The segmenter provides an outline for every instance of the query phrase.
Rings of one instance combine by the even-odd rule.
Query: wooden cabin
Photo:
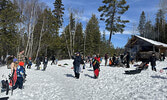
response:
[[[129,54],[132,56],[138,61],[138,60],[149,59],[149,58],[153,52],[156,54],[157,59],[159,59],[161,53],[167,54],[166,51],[167,53],[167,44],[159,42],[149,39],[136,35],[133,35],[130,40],[129,40],[125,46],[125,50],[131,53]]]

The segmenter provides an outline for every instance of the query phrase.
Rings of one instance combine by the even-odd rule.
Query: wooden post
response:
[[[153,50],[155,53],[155,46],[153,44]]]

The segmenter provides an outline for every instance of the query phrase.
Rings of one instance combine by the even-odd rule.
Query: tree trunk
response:
[[[69,23],[69,27],[70,37],[70,55],[72,55],[72,40],[73,38],[70,25]]]
[[[28,26],[28,40],[25,52],[25,55],[28,56],[28,54],[29,50],[28,52],[30,42],[31,34],[31,25],[32,27],[31,22],[33,14],[33,10],[32,8],[31,15]]]
[[[111,26],[109,39],[108,44],[110,45],[111,40],[113,32],[112,28],[113,30],[114,21],[115,11],[116,13],[115,2],[117,1],[114,1],[114,4],[113,11],[111,19],[112,21],[111,22]]]
[[[65,33],[64,33],[66,44],[69,56],[70,60],[71,59],[71,55],[70,51],[67,40],[66,35]]]
[[[86,43],[86,32],[84,35],[84,56],[85,58],[85,53],[86,45],[85,47]]]
[[[40,49],[42,36],[43,34],[43,30],[45,22],[44,20],[45,18],[44,16],[42,26],[40,34],[40,40],[39,38],[38,48],[35,60],[36,62]]]

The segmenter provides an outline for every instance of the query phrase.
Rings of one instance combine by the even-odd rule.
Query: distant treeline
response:
[[[75,17],[82,13],[80,11],[73,9],[69,10],[69,20],[68,25],[64,26],[63,23],[64,6],[61,0],[55,0],[54,4],[54,9],[52,10],[47,7],[45,3],[42,3],[37,0],[1,0],[0,3],[0,56],[12,55],[16,56],[19,51],[24,50],[27,57],[31,57],[35,60],[39,56],[45,56],[45,55],[49,56],[54,55],[61,59],[65,58],[69,58],[76,52],[81,52],[84,56],[96,54],[98,53],[104,56],[104,54],[108,52],[112,56],[116,51],[112,44],[108,44],[108,40],[106,40],[104,31],[102,36],[99,27],[99,21],[95,14],[92,14],[92,16],[89,20],[86,26],[86,30],[83,30],[83,26],[79,18]],[[63,29],[62,33],[59,29]]]

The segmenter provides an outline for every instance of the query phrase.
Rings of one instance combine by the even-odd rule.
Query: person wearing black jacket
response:
[[[113,64],[114,66],[115,64],[116,58],[116,54],[114,54],[112,58]]]
[[[39,58],[39,56],[36,61],[36,66],[38,71],[40,68],[41,62]]]
[[[126,57],[127,68],[131,67],[129,65],[130,56],[128,51]]]
[[[52,61],[51,65],[54,64],[55,64],[55,56],[53,55],[51,59]]]
[[[45,71],[48,63],[48,59],[46,55],[45,58],[44,57],[43,62],[44,66],[43,71]]]
[[[106,53],[105,56],[105,66],[107,66],[108,57],[108,53]]]
[[[74,66],[74,73],[76,78],[79,79],[80,73],[79,74],[80,70],[80,67],[81,57],[79,53],[76,53],[76,56],[71,58],[75,59],[74,60],[73,64]]]
[[[156,58],[155,53],[152,53],[152,57],[151,55],[150,60],[153,72],[154,71],[156,71],[156,66],[155,68],[156,64]]]

